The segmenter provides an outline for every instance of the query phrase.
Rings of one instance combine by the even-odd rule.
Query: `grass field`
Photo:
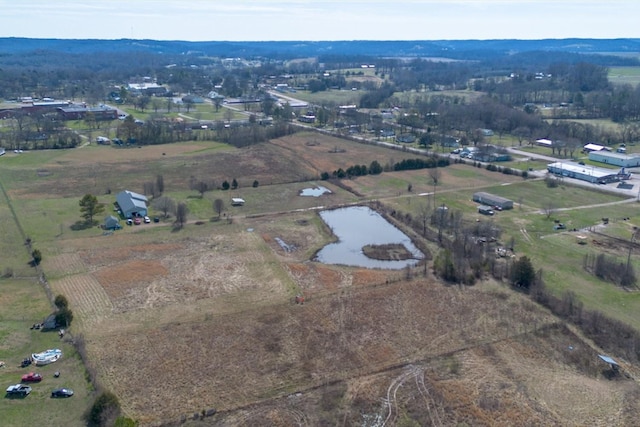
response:
[[[85,379],[84,368],[72,345],[60,339],[55,331],[45,332],[30,329],[31,325],[44,319],[51,311],[48,301],[38,282],[34,280],[0,279],[0,304],[2,308],[0,315],[0,358],[6,365],[0,369],[0,379],[3,388],[11,384],[19,383],[22,375],[31,371],[40,373],[44,378],[41,382],[32,384],[33,391],[25,398],[4,398],[0,403],[0,417],[3,426],[21,427],[28,423],[47,425],[81,426],[85,424],[82,419],[83,413],[90,403],[91,394]],[[32,353],[43,351],[50,348],[60,348],[63,352],[62,358],[53,364],[41,367],[20,368],[21,361]],[[65,386],[74,390],[74,397],[66,399],[50,399],[51,390]],[[61,372],[59,379],[52,376],[55,371]]]
[[[400,212],[416,215],[427,205],[442,205],[462,212],[466,221],[492,221],[502,229],[501,242],[513,241],[517,256],[528,255],[553,291],[573,290],[586,307],[597,308],[640,329],[638,293],[626,291],[591,276],[581,268],[584,254],[603,251],[626,261],[627,247],[617,247],[605,234],[624,239],[640,221],[636,203],[626,203],[618,196],[563,184],[550,190],[542,180],[526,179],[460,164],[443,167],[436,187],[427,171],[388,172],[335,183],[318,180],[321,173],[376,161],[385,166],[416,155],[316,134],[301,133],[240,150],[212,142],[195,142],[127,149],[89,145],[80,149],[3,155],[0,182],[10,205],[0,209],[0,227],[16,240],[1,243],[9,255],[0,266],[34,277],[18,224],[43,253],[42,267],[55,294],[65,294],[76,316],[70,333],[84,336],[90,364],[100,383],[119,397],[125,414],[148,426],[183,419],[186,425],[372,425],[386,419],[387,425],[632,425],[639,413],[636,381],[604,381],[606,366],[597,365],[599,351],[528,298],[488,279],[470,287],[446,286],[435,279],[428,268],[410,273],[323,265],[309,260],[333,238],[315,212],[322,208],[376,200]],[[2,310],[0,357],[14,365],[30,352],[61,344],[69,356],[46,370],[61,369],[79,395],[64,401],[50,401],[42,390],[23,400],[6,399],[0,403],[0,417],[21,426],[28,407],[30,420],[43,421],[50,409],[59,425],[77,425],[92,396],[79,361],[57,335],[32,332],[27,327],[51,311],[41,286],[33,279],[24,280],[2,279]],[[139,191],[159,174],[164,176],[165,194],[189,206],[188,224],[177,231],[169,220],[104,234],[98,227],[73,231],[72,226],[80,219],[78,201],[86,193],[95,194],[110,210],[118,190]],[[475,191],[486,191],[514,200],[515,208],[488,218],[479,216],[471,199]],[[199,194],[187,188],[190,177],[217,181],[238,179],[239,189]],[[552,230],[556,219],[588,236],[587,245],[578,245],[577,232]],[[300,190],[321,185],[332,191],[320,197],[299,197]],[[227,205],[219,219],[211,207],[217,197]],[[10,384],[16,372],[2,368],[0,375]],[[244,197],[245,206],[230,207],[230,197]],[[298,294],[306,296],[304,305],[292,303]],[[286,252],[277,241],[283,241],[296,250]],[[631,259],[637,272],[640,267],[635,250]],[[555,203],[549,216],[544,212],[550,199]],[[217,415],[200,419],[215,408]],[[636,367],[624,365],[635,377]],[[611,218],[605,228],[600,218]]]
[[[636,86],[640,83],[640,67],[610,67],[608,77],[610,82],[614,84],[628,84]]]

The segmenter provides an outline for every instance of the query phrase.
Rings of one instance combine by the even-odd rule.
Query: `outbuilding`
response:
[[[492,207],[498,207],[504,210],[513,209],[513,201],[509,199],[505,198],[499,196],[484,192],[477,192],[473,194],[473,201],[484,205],[488,205]]]
[[[597,152],[605,150],[606,148],[605,146],[593,143],[589,143],[585,145],[584,144],[583,151],[585,152],[589,152],[587,153],[593,152]]]
[[[245,204],[245,200],[241,198],[232,198],[231,201],[231,205],[234,206],[242,206]]]
[[[104,220],[103,228],[106,230],[115,230],[120,229],[122,228],[120,224],[120,222],[118,218],[112,215],[108,215]]]

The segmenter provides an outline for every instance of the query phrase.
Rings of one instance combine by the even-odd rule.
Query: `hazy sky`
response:
[[[203,41],[230,40],[404,40],[483,39],[600,38],[640,38],[640,0],[634,0],[334,0],[76,0],[0,0],[0,37],[121,39],[120,38]]]

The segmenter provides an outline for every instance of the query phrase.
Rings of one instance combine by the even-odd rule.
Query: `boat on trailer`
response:
[[[62,351],[59,349],[49,349],[40,353],[33,353],[31,356],[33,361],[35,365],[41,366],[43,365],[47,365],[56,361],[62,356]]]

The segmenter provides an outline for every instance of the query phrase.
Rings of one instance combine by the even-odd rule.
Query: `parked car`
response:
[[[141,223],[141,222],[140,218],[135,218],[134,220],[134,224],[136,225],[140,225]]]
[[[32,364],[32,362],[30,358],[24,358],[22,362],[21,363],[21,367],[26,367]]]
[[[21,377],[21,380],[23,383],[28,382],[38,382],[42,380],[42,376],[38,373],[31,372],[27,374],[26,374]]]
[[[9,395],[13,395],[24,396],[28,395],[31,391],[33,389],[29,386],[24,384],[16,384],[10,386],[6,389],[6,393]]]
[[[127,225],[133,225],[133,220],[129,218],[128,220],[127,218]]]
[[[156,217],[153,218],[153,222],[155,223],[159,223],[160,222],[160,218],[156,216]]]
[[[150,223],[151,221],[151,220],[149,216],[145,216],[144,219],[144,223]]]
[[[53,398],[57,398],[59,397],[64,398],[73,396],[74,393],[73,390],[66,388],[57,388],[52,391],[51,396]]]

